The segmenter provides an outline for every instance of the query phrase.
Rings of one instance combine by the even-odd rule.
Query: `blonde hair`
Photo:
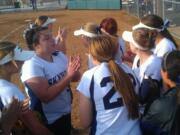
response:
[[[111,79],[114,84],[115,89],[120,93],[121,93],[123,100],[128,110],[128,114],[129,118],[134,119],[138,118],[139,114],[138,113],[138,100],[136,95],[134,89],[133,85],[128,74],[124,72],[124,71],[119,65],[115,63],[115,57],[117,49],[118,44],[116,39],[113,39],[107,36],[102,35],[94,38],[92,38],[89,48],[89,51],[93,58],[100,62],[107,62],[109,66],[109,70],[111,74]]]
[[[99,26],[98,25],[94,23],[89,22],[87,23],[82,27],[83,29],[84,30],[90,33],[97,34],[99,34],[100,33],[99,28]]]
[[[16,46],[17,45],[13,43],[8,41],[2,41],[4,42],[0,42],[0,61],[2,59],[8,54],[12,52],[13,54],[13,51]],[[0,77],[5,76],[6,76],[6,70],[2,67],[5,65],[0,65]]]
[[[16,46],[17,45],[13,43],[8,41],[2,41],[4,42],[0,42],[0,60],[5,56],[11,52],[13,52],[13,51]]]

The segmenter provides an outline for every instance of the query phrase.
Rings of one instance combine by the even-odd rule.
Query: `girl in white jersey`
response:
[[[117,51],[117,42],[114,42],[110,37],[104,36],[99,36],[92,39],[89,48],[89,53],[93,59],[93,63],[95,67],[89,70],[84,73],[79,84],[77,88],[79,92],[80,99],[79,103],[80,109],[80,119],[81,123],[84,128],[91,127],[90,135],[141,135],[141,131],[140,131],[138,119],[139,115],[138,108],[138,102],[133,85],[129,76],[128,77],[128,73],[133,73],[127,68],[123,68],[122,64],[117,64],[114,59],[115,59],[115,55]]]
[[[133,30],[140,28],[146,28],[155,32],[156,34],[155,46],[152,50],[155,55],[162,58],[163,57],[165,53],[170,52],[177,49],[178,47],[178,46],[174,39],[167,29],[168,25],[169,27],[169,22],[168,20],[164,21],[163,20],[162,18],[156,15],[148,15],[146,16],[145,16],[140,19],[140,23],[134,26],[133,25]]]
[[[116,34],[117,32],[117,25],[116,21],[112,18],[107,18],[100,24],[103,26],[99,26],[96,24],[92,23],[88,23],[78,30],[74,31],[74,35],[77,36],[81,36],[82,41],[85,47],[88,48],[90,43],[91,39],[94,39],[93,38],[103,34],[105,35],[112,36],[112,38],[116,39],[118,42],[116,57],[115,58],[116,62],[121,63],[122,63],[122,58],[124,50],[124,44],[122,40],[120,40]],[[88,53],[88,67],[89,69],[95,66],[94,65],[92,62],[92,59]],[[113,31],[113,33],[111,32],[109,33],[105,31],[106,27],[107,27],[111,28],[107,31]]]
[[[138,28],[140,29],[136,29],[132,32],[125,31],[122,36],[124,40],[129,42],[131,51],[135,53],[136,55],[133,64],[132,68],[139,80],[140,84],[141,85],[139,94],[140,98],[140,102],[143,104],[144,104],[151,101],[149,100],[153,100],[156,96],[159,96],[159,91],[157,91],[156,95],[151,96],[151,94],[149,93],[153,92],[151,89],[151,85],[152,84],[148,83],[149,79],[151,79],[155,80],[153,81],[158,83],[159,86],[161,78],[160,72],[161,64],[161,59],[159,58],[151,52],[151,50],[154,46],[155,42],[155,36],[153,32],[152,31],[145,28]]]
[[[59,27],[58,32],[57,30],[57,35],[58,36],[54,37],[56,48],[56,50],[61,51],[64,53],[66,53],[66,44],[67,34],[67,30],[64,28]],[[40,26],[41,27],[48,27],[48,28],[52,33],[53,31],[53,24],[56,20],[55,18],[47,17],[49,16],[41,15],[43,16],[38,16],[33,24],[29,24],[31,25],[29,26],[30,28]],[[24,38],[25,36],[26,31],[29,29],[29,28],[27,28],[24,33]]]
[[[119,45],[117,50],[116,59],[120,59],[121,61],[118,62],[122,62],[122,57],[124,56],[125,50],[125,44],[122,38],[121,38],[117,35],[118,29],[118,25],[115,19],[110,17],[106,17],[108,18],[104,18],[101,22],[99,27],[100,27],[101,32],[110,36],[117,37],[118,43]]]
[[[0,122],[0,130],[2,135],[10,135],[11,129],[14,125],[14,121],[15,123],[17,119],[20,119],[23,124],[26,125],[25,131],[23,131],[23,134],[26,134],[26,131],[30,131],[32,135],[52,135],[49,130],[42,125],[35,116],[33,112],[29,109],[29,100],[25,98],[24,94],[21,91],[16,85],[10,82],[11,78],[12,75],[19,72],[21,68],[22,64],[23,61],[31,58],[34,54],[35,53],[31,51],[27,51],[23,50],[15,44],[11,42],[7,41],[2,41],[4,42],[0,42],[0,109],[3,110],[2,115]],[[18,128],[17,126],[18,130],[22,130],[22,127]]]
[[[80,62],[79,57],[72,58],[68,61],[66,56],[62,52],[58,52],[54,53],[55,49],[55,46],[52,34],[46,27],[36,27],[27,31],[26,36],[26,41],[29,48],[35,50],[35,55],[29,60],[25,62],[22,68],[22,73],[21,80],[25,83],[27,91],[30,97],[32,106],[35,110],[37,105],[35,101],[40,100],[40,105],[42,105],[42,111],[45,116],[46,123],[48,128],[56,135],[69,135],[71,130],[71,97],[70,82],[73,81],[73,77],[77,74],[80,66]],[[40,109],[40,106],[36,108]]]
[[[95,37],[101,34],[99,28],[100,27],[96,24],[91,22],[86,23],[83,27],[82,26],[79,30],[75,30],[74,33],[75,36],[80,36],[81,38],[82,44],[83,42],[84,47],[88,48],[90,43],[90,40]],[[92,60],[92,59],[88,53],[85,54],[88,56],[88,60],[87,64],[88,62],[88,67],[89,69],[95,66],[93,65]]]

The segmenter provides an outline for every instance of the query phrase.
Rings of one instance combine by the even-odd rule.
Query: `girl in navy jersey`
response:
[[[99,36],[93,38],[90,43],[89,48],[89,52],[93,60],[95,67],[89,70],[84,73],[79,84],[77,88],[79,92],[80,98],[79,107],[80,105],[80,117],[81,123],[84,128],[91,127],[90,134],[93,135],[141,135],[141,131],[140,131],[138,119],[139,115],[138,108],[138,101],[133,84],[132,80],[128,74],[133,75],[132,71],[122,65],[115,62],[115,57],[117,49],[117,40],[113,40],[109,37],[105,36]]]

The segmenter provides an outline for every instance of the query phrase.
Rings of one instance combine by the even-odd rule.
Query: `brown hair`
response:
[[[111,71],[111,79],[114,83],[115,89],[120,93],[121,93],[123,100],[128,110],[128,114],[129,118],[133,119],[138,118],[138,100],[136,95],[134,89],[133,85],[127,73],[124,72],[122,68],[115,63],[115,56],[117,49],[117,40],[112,40],[110,37],[106,36],[99,36],[92,39],[89,47],[89,51],[93,58],[100,62],[108,62],[110,73]]]
[[[162,29],[164,25],[164,22],[162,18],[156,15],[150,14],[152,15],[148,15],[141,18],[140,21],[144,24],[151,27],[155,28]],[[173,37],[166,28],[164,30],[159,33],[164,37],[168,38],[169,39],[173,42],[177,49],[178,47],[178,46],[176,42]]]
[[[99,27],[97,24],[90,22],[86,23],[83,27],[83,31],[84,30],[91,33],[96,34],[100,34]]]
[[[40,33],[41,31],[48,30],[48,28],[46,27],[34,26],[36,27],[26,30],[25,37],[25,38],[27,45],[30,50],[34,50],[34,46],[32,45],[37,44],[39,43]]]
[[[48,17],[49,16],[39,16],[35,21],[35,25],[40,26],[41,26],[47,21]]]
[[[100,26],[101,29],[102,27],[105,31],[106,32],[111,35],[116,36],[117,36],[118,26],[116,20],[113,18],[107,17],[109,18],[105,18],[101,21]]]
[[[139,28],[133,31],[133,38],[141,47],[146,48],[149,50],[153,48],[155,44],[155,40],[156,34],[154,31],[149,30],[145,28]]]

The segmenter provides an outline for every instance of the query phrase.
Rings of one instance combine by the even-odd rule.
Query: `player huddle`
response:
[[[18,116],[13,116],[19,118],[26,124],[32,134],[38,134],[71,135],[71,112],[72,94],[70,84],[72,81],[79,82],[77,89],[79,96],[79,104],[80,120],[82,128],[90,128],[89,135],[162,135],[179,134],[179,102],[180,64],[180,51],[177,50],[178,46],[173,38],[167,30],[169,22],[164,20],[156,15],[148,15],[140,19],[140,23],[132,27],[132,31],[123,31],[122,38],[117,34],[118,28],[116,20],[112,18],[104,18],[99,25],[94,23],[88,23],[78,30],[74,30],[74,36],[79,36],[82,43],[87,49],[88,69],[81,75],[79,71],[81,64],[81,60],[79,55],[67,58],[66,53],[66,41],[67,33],[66,29],[59,28],[56,38],[52,34],[52,25],[56,20],[46,16],[41,16],[36,19],[35,23],[30,25],[25,31],[24,36],[28,47],[30,51],[18,51],[12,47],[13,43],[9,42],[5,45],[4,41],[0,43],[0,52],[7,52],[4,54],[0,55],[0,71],[7,67],[16,68],[16,70],[11,70],[5,73],[1,76],[0,83],[1,88],[0,92],[1,104],[1,109],[13,103],[14,96],[19,103],[26,111],[19,110]],[[30,105],[24,103],[25,98],[17,87],[9,85],[9,80],[5,77],[18,71],[21,68],[21,79],[25,86],[25,89],[30,101]],[[38,120],[31,115],[32,111],[38,112],[41,116],[42,124]],[[11,128],[9,125],[8,130],[5,126],[2,130],[11,133]],[[34,123],[36,123],[36,127],[32,128],[31,117],[33,117]],[[129,45],[130,51],[128,51],[125,42]],[[126,64],[128,61],[132,67]],[[31,109],[26,109],[29,105]],[[11,106],[7,109],[12,110]],[[19,61],[25,61],[24,63]]]

